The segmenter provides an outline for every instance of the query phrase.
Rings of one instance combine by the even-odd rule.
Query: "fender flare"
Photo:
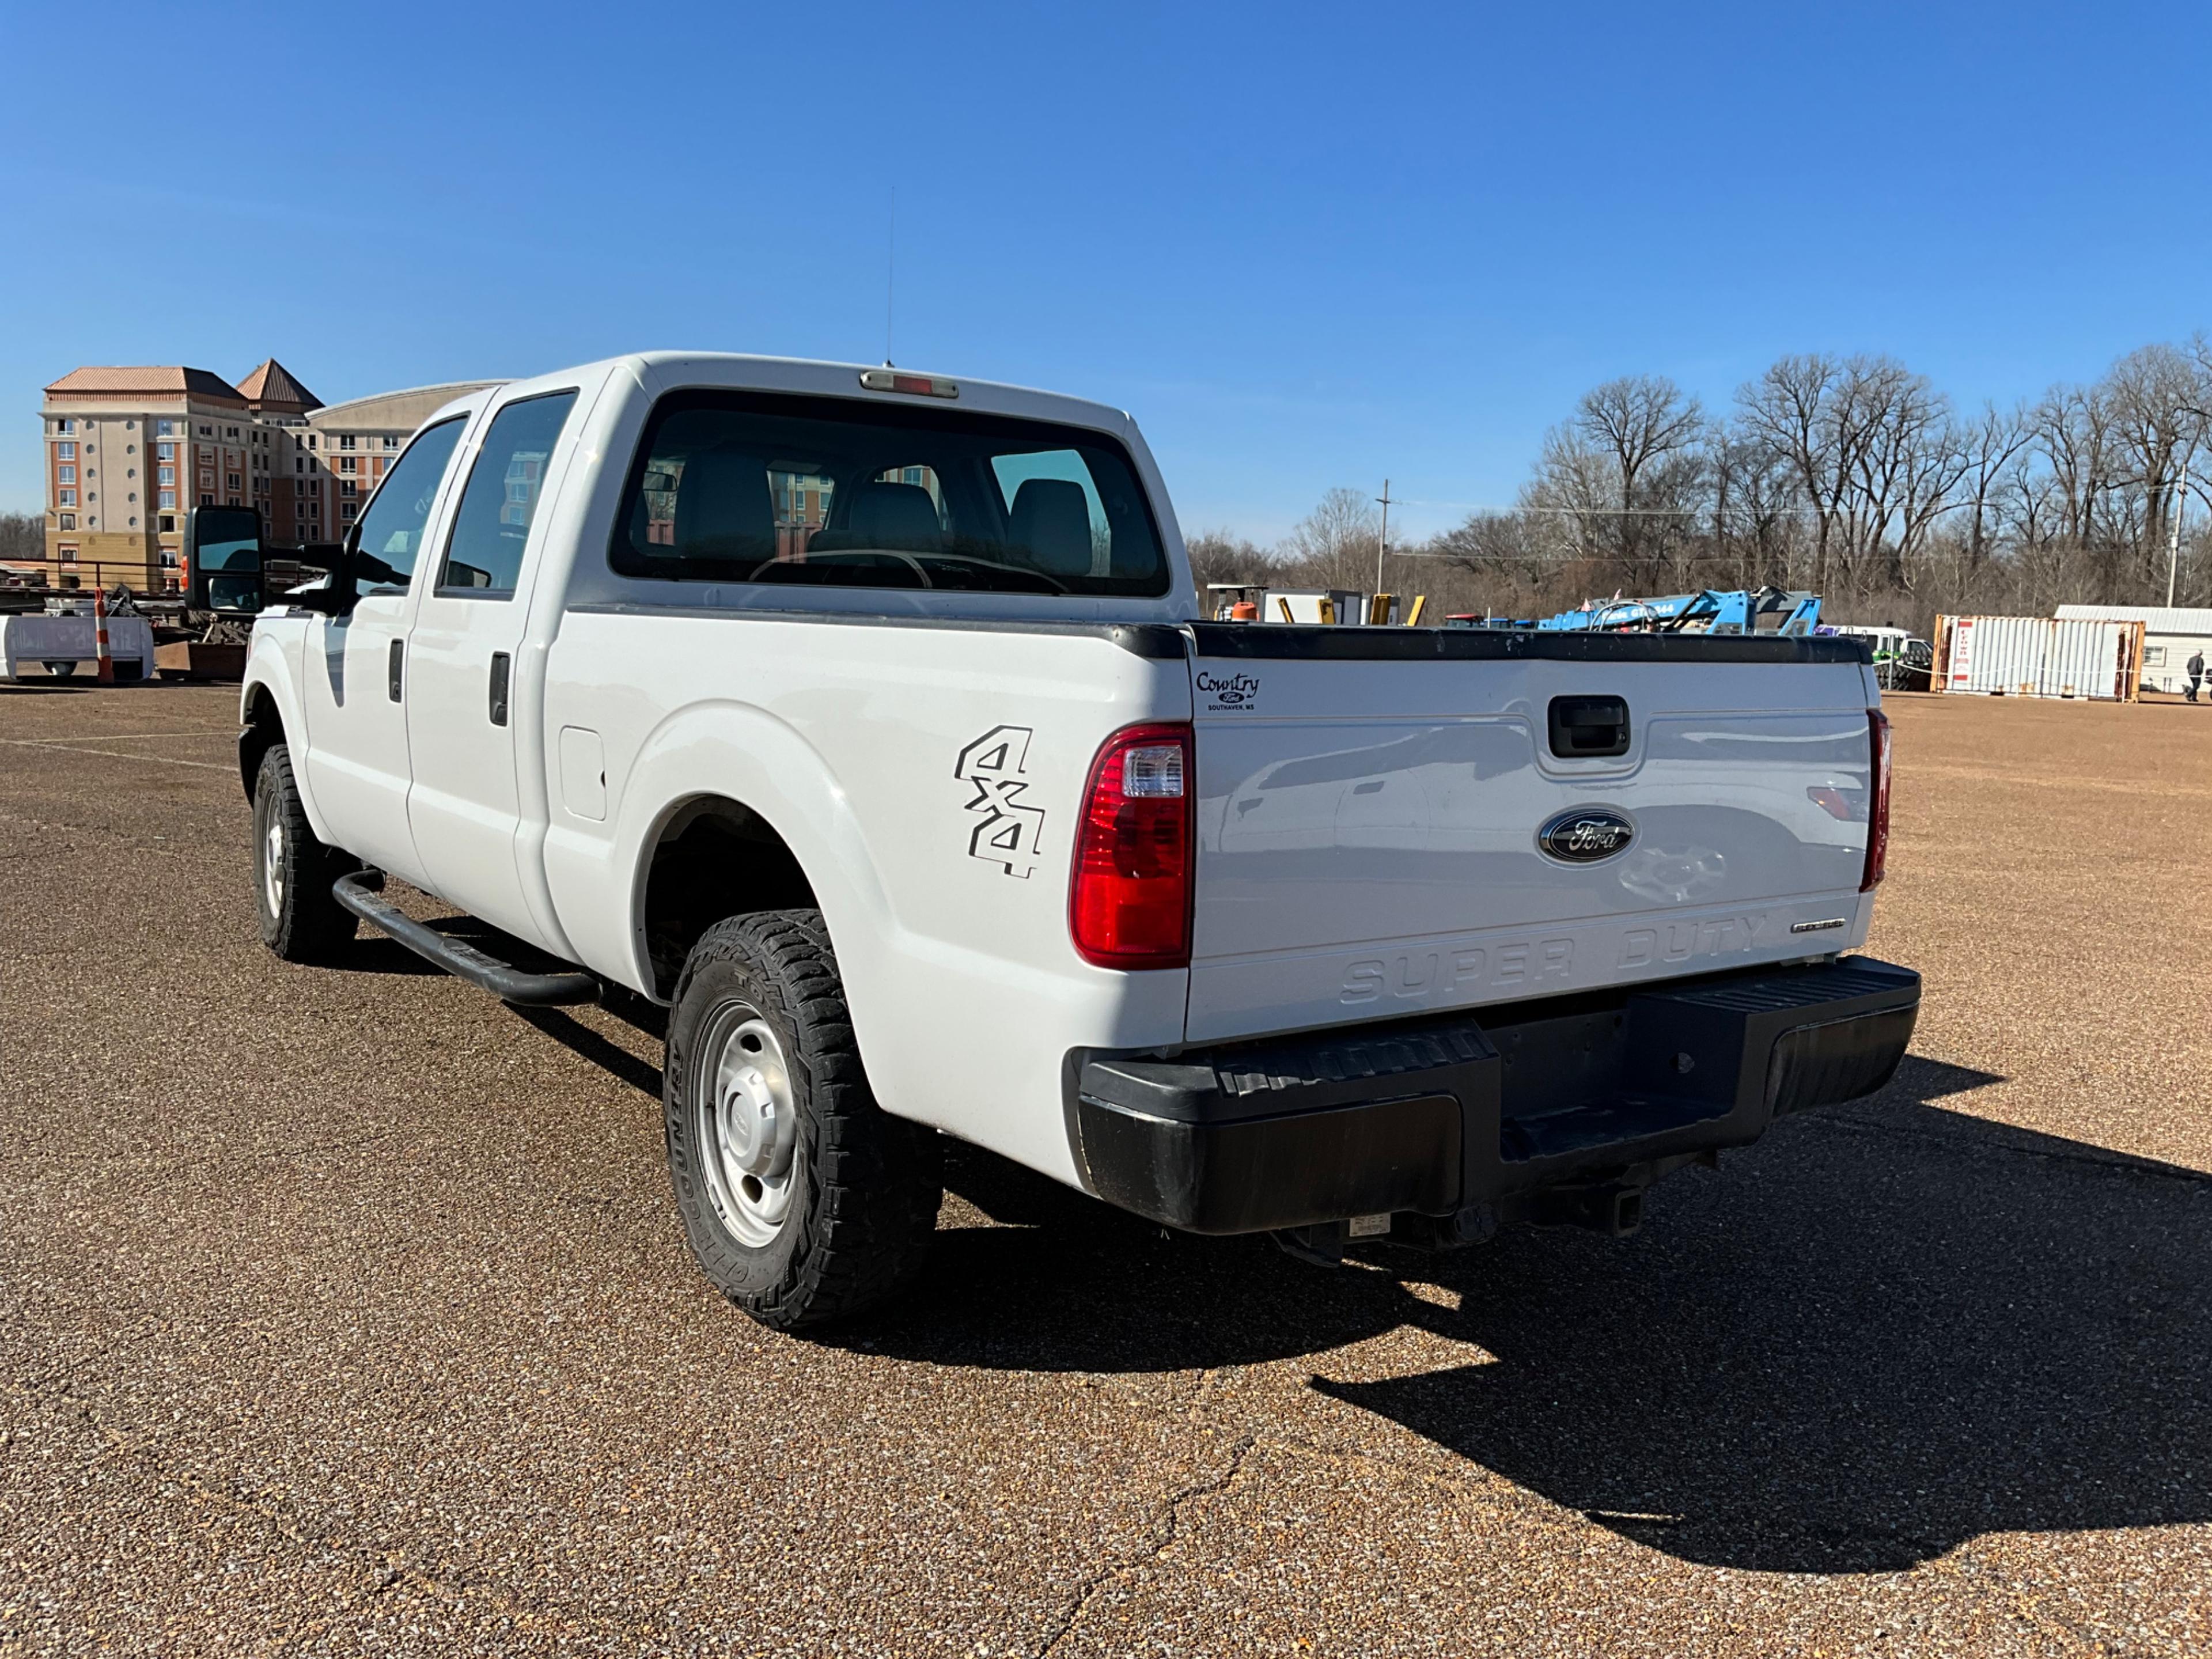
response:
[[[757,705],[729,699],[690,703],[661,721],[641,743],[622,787],[609,867],[620,890],[632,967],[642,988],[655,984],[645,930],[645,908],[653,851],[671,819],[690,804],[705,798],[726,799],[755,813],[781,838],[806,878],[834,939],[858,1026],[863,1005],[872,1005],[881,963],[901,928],[884,881],[844,789],[821,754],[790,724]]]

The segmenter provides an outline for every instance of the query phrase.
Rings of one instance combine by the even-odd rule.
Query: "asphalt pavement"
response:
[[[525,1016],[368,938],[342,970],[288,967],[257,941],[229,690],[0,690],[0,1659],[61,1654],[1364,1655],[2192,1654],[2212,1644],[2212,709],[1898,698],[1898,831],[1872,952],[1923,969],[1928,996],[1912,1058],[1881,1097],[1787,1121],[1759,1146],[1662,1184],[1633,1239],[1522,1229],[1449,1258],[1375,1249],[1330,1274],[1254,1241],[1172,1237],[978,1152],[958,1153],[928,1276],[895,1311],[823,1337],[771,1334],[720,1301],[692,1268],[665,1189],[653,1036],[602,1009]]]

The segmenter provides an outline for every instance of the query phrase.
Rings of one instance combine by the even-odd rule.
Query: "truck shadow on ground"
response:
[[[1998,1079],[1916,1058],[1876,1099],[1790,1121],[1712,1176],[1690,1171],[1656,1188],[1645,1231],[1630,1241],[1515,1228],[1480,1249],[1435,1258],[1379,1248],[1366,1258],[1385,1273],[1304,1268],[1261,1241],[1174,1238],[968,1148],[953,1157],[951,1188],[1002,1225],[948,1229],[927,1280],[900,1310],[860,1332],[881,1351],[951,1365],[1103,1372],[1172,1370],[1309,1357],[1317,1393],[1393,1421],[1650,1547],[1716,1566],[1815,1573],[1903,1570],[1986,1532],[2135,1527],[2212,1520],[2212,1176],[1987,1122],[1930,1103]],[[1413,1375],[1374,1375],[1375,1359],[1331,1352],[1408,1324],[1478,1350],[1465,1364]],[[1458,1292],[1456,1311],[1413,1295],[1401,1278]]]
[[[347,972],[410,977],[424,977],[443,974],[443,970],[394,940],[364,928],[359,937],[346,949],[343,960],[336,964]]]

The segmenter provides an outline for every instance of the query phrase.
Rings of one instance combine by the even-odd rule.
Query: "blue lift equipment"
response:
[[[1820,598],[1808,592],[1789,592],[1766,586],[1754,592],[1703,590],[1692,593],[1645,599],[1618,599],[1582,610],[1561,612],[1535,623],[1543,631],[1685,631],[1723,635],[1769,633],[1783,636],[1806,636],[1814,632],[1820,611]],[[1779,615],[1780,622],[1772,627],[1759,627],[1759,618]]]

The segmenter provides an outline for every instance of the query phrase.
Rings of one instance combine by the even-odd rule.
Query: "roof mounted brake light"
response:
[[[959,394],[957,384],[951,380],[900,372],[887,368],[863,370],[859,376],[860,383],[866,389],[956,400]]]

